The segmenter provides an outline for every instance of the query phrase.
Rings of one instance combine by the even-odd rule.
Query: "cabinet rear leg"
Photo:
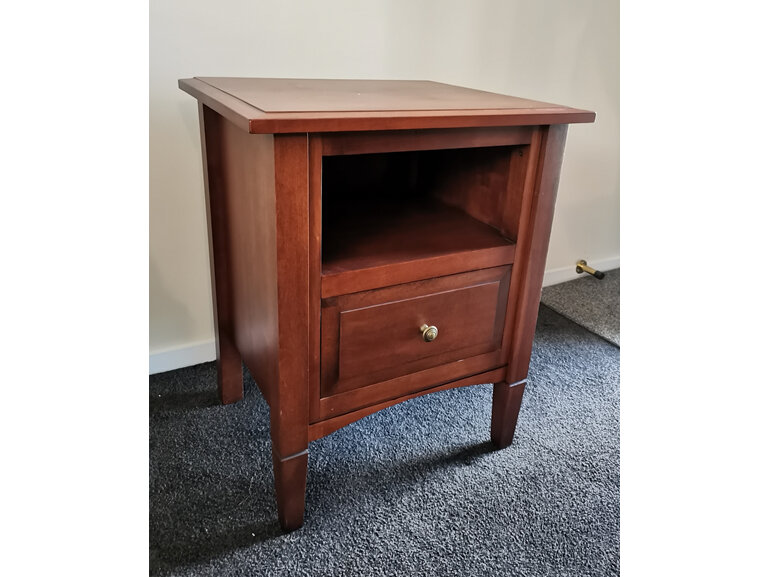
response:
[[[220,399],[223,404],[228,404],[233,403],[243,398],[243,375],[242,360],[240,354],[230,340],[222,337],[220,328],[220,333],[217,344],[217,362],[218,390]]]
[[[499,449],[507,447],[512,443],[525,386],[525,380],[512,384],[501,382],[494,385],[493,394],[491,428],[491,439],[494,445]]]

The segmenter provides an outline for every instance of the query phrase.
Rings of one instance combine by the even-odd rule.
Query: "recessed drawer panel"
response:
[[[322,303],[322,330],[321,397],[330,396],[436,366],[443,365],[501,350],[510,276],[510,265],[417,282],[328,299]],[[425,388],[435,383],[421,383],[417,388]],[[464,369],[457,366],[457,379]]]

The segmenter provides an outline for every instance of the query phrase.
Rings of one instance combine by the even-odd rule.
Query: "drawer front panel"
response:
[[[321,397],[330,396],[418,371],[501,350],[511,267],[506,266],[444,277],[329,299],[322,304],[322,370]],[[420,328],[424,324],[438,327],[438,336],[431,342],[425,342]],[[422,389],[434,383],[421,383]]]
[[[470,347],[486,344],[489,351],[495,348],[494,327],[497,305],[497,296],[500,286],[499,281],[491,281],[484,284],[389,303],[340,312],[340,336],[339,379],[350,379],[361,372],[378,372],[389,367]],[[433,342],[425,342],[419,328],[425,324],[438,326],[438,336]]]

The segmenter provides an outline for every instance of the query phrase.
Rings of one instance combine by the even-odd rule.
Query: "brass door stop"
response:
[[[576,265],[576,271],[579,275],[584,272],[589,274],[600,280],[604,278],[605,274],[587,265],[587,262],[584,260],[579,260]]]

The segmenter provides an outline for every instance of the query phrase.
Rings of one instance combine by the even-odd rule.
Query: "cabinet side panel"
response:
[[[459,208],[474,218],[499,230],[504,229],[500,220],[503,213],[501,209],[504,204],[508,185],[509,170],[512,147],[493,147],[489,148],[458,149],[432,152],[425,156],[426,162],[421,166],[423,183],[421,185],[430,190],[432,194],[446,203]]]
[[[524,191],[525,178],[529,166],[533,139],[537,139],[538,131],[525,145],[437,151],[426,154],[422,177],[423,183],[437,197],[446,203],[459,208],[474,218],[495,228],[509,239],[516,240],[518,236],[518,222]]]
[[[205,111],[207,122],[219,123],[223,187],[227,195],[228,228],[234,335],[236,345],[246,365],[270,405],[274,404],[278,380],[278,333],[276,267],[275,176],[273,136],[269,135],[251,135],[207,107]]]
[[[208,108],[200,102],[198,106],[200,126],[202,159],[203,163],[211,281],[211,287],[216,345],[217,377],[220,400],[225,404],[236,402],[243,397],[243,382],[242,359],[235,345],[233,303],[229,248],[229,230],[227,208],[228,200],[224,184],[222,165],[222,141],[220,117],[215,114],[207,114]]]
[[[524,197],[527,193],[527,187],[532,185],[533,167],[537,159],[533,157],[533,150],[539,148],[540,136],[539,131],[534,133],[531,145],[516,147],[511,150],[506,191],[500,202],[500,232],[512,240],[518,238],[522,204]]]

